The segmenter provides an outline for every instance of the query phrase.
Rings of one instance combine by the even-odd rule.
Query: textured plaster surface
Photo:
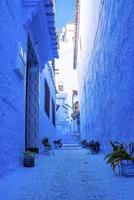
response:
[[[133,54],[134,50],[134,39],[133,41],[134,29],[133,25],[134,17],[134,2],[130,0],[125,2],[116,0],[114,1],[99,1],[87,1],[81,3],[80,31],[81,45],[79,48],[79,59],[78,63],[79,69],[79,83],[80,98],[81,120],[81,128],[82,138],[93,139],[100,140],[105,150],[109,139],[125,142],[133,142],[134,138],[134,94],[134,58]],[[93,11],[84,13],[84,9],[86,6],[88,9],[92,8]]]
[[[54,200],[116,200],[114,199],[123,200],[133,200],[134,193],[133,188],[134,178],[119,177],[115,176],[112,171],[110,167],[105,163],[103,155],[90,155],[84,150],[77,147],[76,150],[72,145],[67,147],[62,150],[58,150],[55,152],[55,156],[47,156],[43,155],[38,158],[36,164],[35,168],[21,168],[16,171],[16,173],[11,174],[0,181],[0,195],[3,200]]]
[[[19,53],[19,49],[20,41],[24,41],[22,43],[23,49],[26,49],[24,44],[26,40],[24,30],[20,24],[20,20],[22,15],[22,11],[20,1],[16,0],[12,2],[5,0],[7,1],[1,1],[0,12],[0,29],[2,32],[0,39],[0,150],[1,154],[0,159],[0,175],[1,175],[17,166],[19,162],[21,153],[24,148],[24,107],[25,109],[24,102],[24,80],[16,73],[16,69],[20,64]]]
[[[17,71],[22,64],[19,54],[21,47],[26,54],[27,50],[27,33],[24,27],[23,22],[23,15],[24,10],[22,6],[22,2],[17,0],[12,1],[8,0],[2,0],[0,7],[0,31],[2,34],[0,38],[0,150],[1,154],[0,159],[0,176],[5,174],[9,171],[11,171],[20,165],[25,145],[25,74],[26,66],[23,66],[24,73],[23,77],[19,75]],[[52,116],[50,113],[50,119],[47,118],[44,108],[44,87],[45,89],[44,80],[45,76],[48,80],[49,85],[51,94],[51,98],[53,97],[55,103],[55,94],[54,85],[52,84],[51,75],[47,69],[43,72],[40,71],[40,103],[39,101],[40,109],[40,127],[39,131],[40,139],[40,145],[42,139],[45,135],[49,135],[50,139],[54,138],[55,129],[52,123]],[[40,66],[41,69],[45,66]],[[51,106],[51,101],[49,105]],[[50,111],[51,114],[51,107]]]

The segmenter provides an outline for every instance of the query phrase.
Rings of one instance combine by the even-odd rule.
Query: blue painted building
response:
[[[75,56],[75,68],[77,64],[79,72],[79,95],[81,118],[81,135],[82,139],[92,140],[92,139],[101,141],[103,149],[107,151],[109,139],[124,142],[134,142],[134,68],[134,58],[133,54],[134,50],[134,42],[133,38],[134,32],[134,28],[133,24],[134,20],[134,4],[133,0],[125,1],[118,1],[96,0],[92,1],[84,0],[80,1],[76,0],[76,27]]]
[[[16,0],[12,1],[6,0],[2,0],[0,6],[0,63],[0,150],[1,154],[0,159],[0,176],[20,165],[22,158],[24,149],[29,149],[33,151],[39,152],[41,148],[41,141],[45,135],[52,141],[55,133],[55,97],[56,93],[54,75],[54,59],[58,57],[57,46],[57,37],[55,27],[55,19],[54,21],[55,12],[54,1],[48,0]]]

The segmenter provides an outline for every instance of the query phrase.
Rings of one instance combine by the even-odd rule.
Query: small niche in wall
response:
[[[27,58],[26,53],[23,48],[21,42],[19,44],[19,54],[17,58],[16,66],[15,66],[14,70],[18,76],[22,79],[24,79],[26,66],[26,56]]]

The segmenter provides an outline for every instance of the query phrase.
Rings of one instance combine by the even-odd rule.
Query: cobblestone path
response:
[[[134,182],[133,178],[128,179],[123,177],[118,177],[114,176],[111,170],[105,163],[102,155],[88,155],[86,151],[82,149],[77,147],[76,149],[74,148],[67,150],[67,148],[63,148],[63,150],[57,150],[54,156],[47,156],[41,155],[37,160],[36,167],[28,169],[26,168],[21,168],[17,170],[13,173],[0,180],[0,194],[1,200],[118,200],[134,200],[133,196],[131,196],[130,191],[133,192]]]

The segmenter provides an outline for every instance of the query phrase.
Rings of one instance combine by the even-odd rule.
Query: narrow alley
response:
[[[36,0],[0,0],[0,7],[0,200],[134,200],[134,0]]]
[[[134,180],[122,177],[118,177],[114,176],[110,168],[103,161],[104,157],[102,154],[98,155],[94,155],[88,154],[86,150],[81,148],[77,143],[71,143],[72,144],[63,146],[63,149],[55,151],[55,155],[48,156],[40,155],[38,158],[38,162],[34,168],[22,168],[18,169],[15,173],[10,174],[4,178],[0,180],[0,195],[2,198],[2,200],[117,200],[133,200],[132,196],[134,193],[133,188]]]

